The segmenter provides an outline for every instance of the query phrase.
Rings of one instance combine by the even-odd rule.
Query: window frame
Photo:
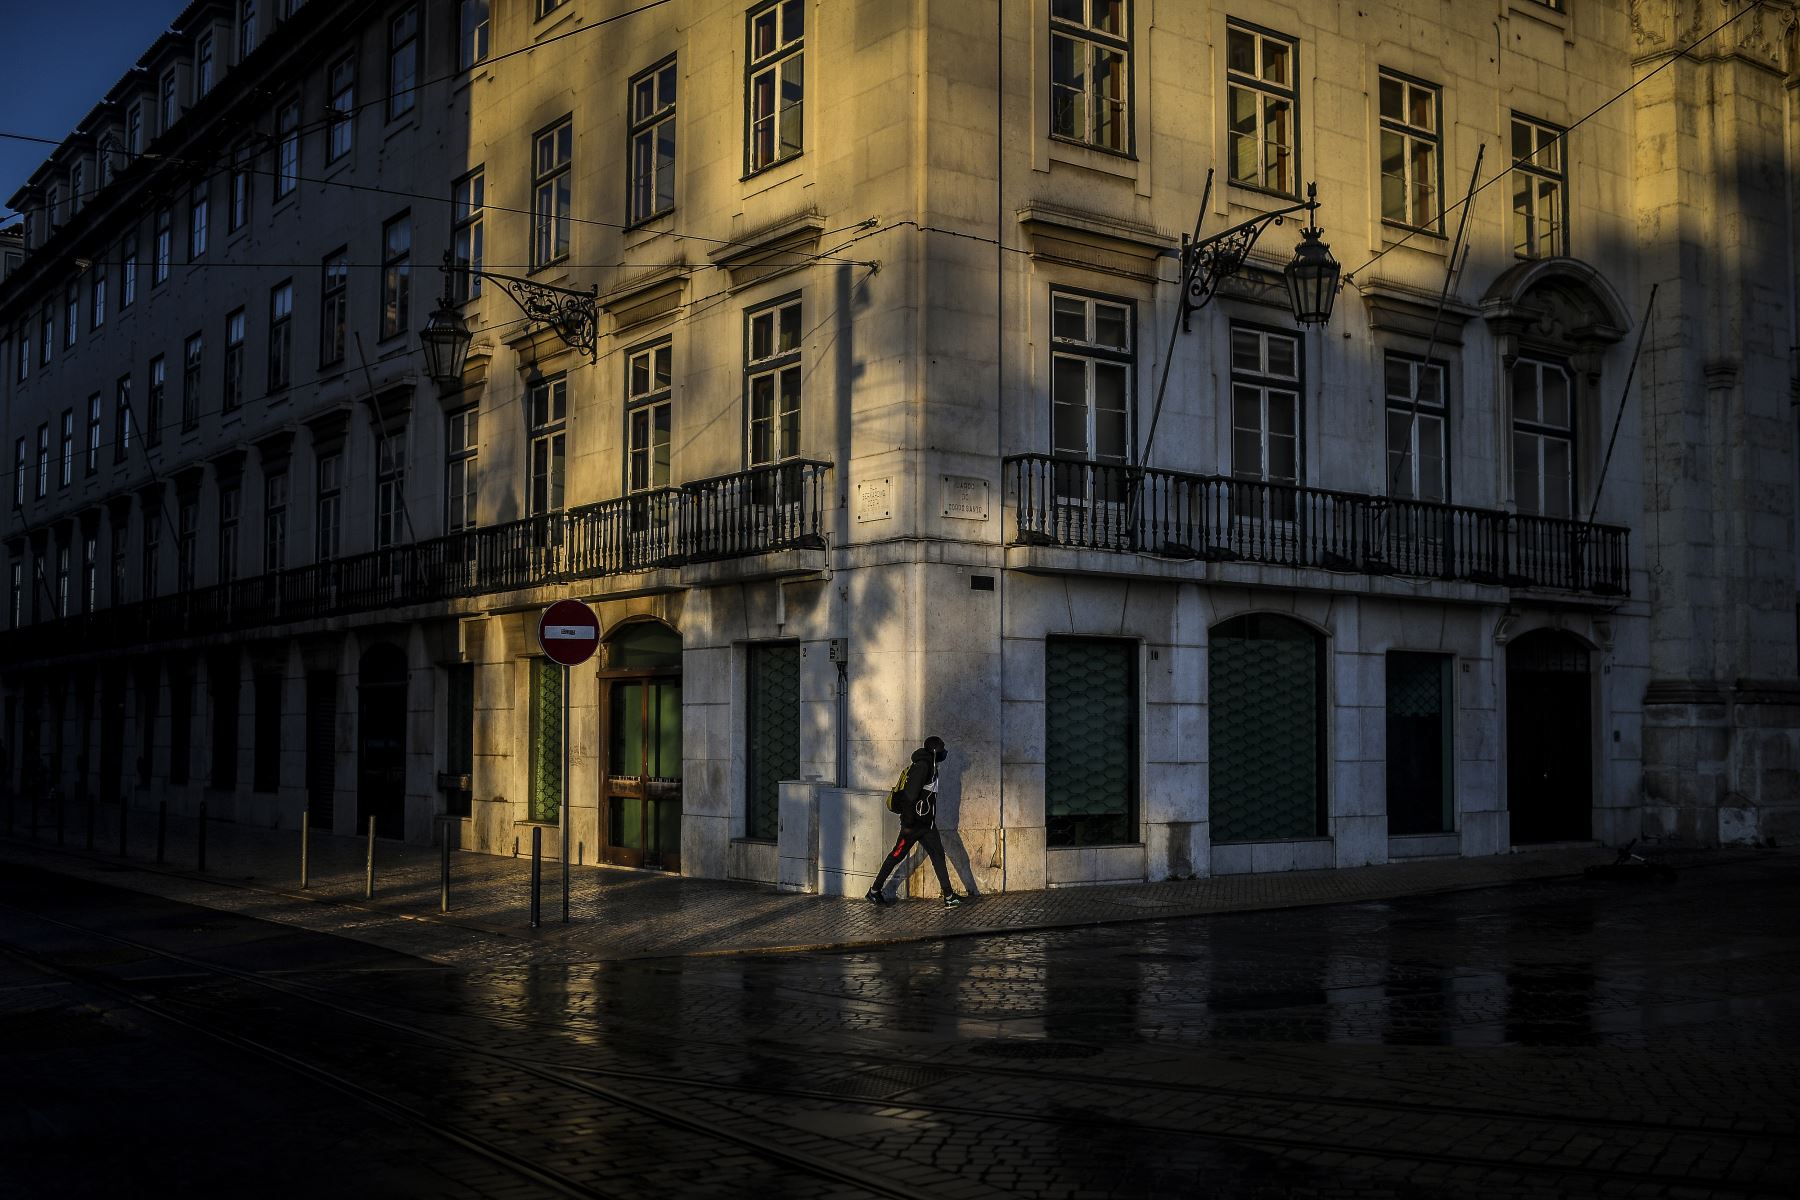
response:
[[[63,326],[63,349],[67,350],[73,348],[77,343],[80,324],[80,302],[79,279],[70,281],[65,288]]]
[[[1298,38],[1237,18],[1228,18],[1225,79],[1227,88],[1226,105],[1227,178],[1230,185],[1297,200],[1300,171],[1300,43]],[[1232,150],[1239,135],[1232,130],[1233,90],[1247,91],[1258,98],[1255,141],[1262,150],[1258,155],[1256,179],[1245,179],[1235,176],[1236,157]],[[1289,142],[1286,146],[1287,167],[1292,186],[1285,188],[1267,182],[1267,149],[1262,134],[1266,125],[1264,99],[1285,100],[1290,108]],[[1265,45],[1269,42],[1280,43],[1287,49],[1289,83],[1286,87],[1266,80],[1261,74]],[[1250,75],[1231,68],[1230,39],[1234,32],[1252,37],[1256,69]]]
[[[163,206],[157,210],[153,218],[153,254],[151,284],[153,289],[168,281],[172,259],[172,206]]]
[[[794,291],[745,310],[743,330],[743,364],[744,460],[746,468],[771,466],[802,457],[801,446],[805,408],[803,355],[806,333],[802,292]],[[781,445],[787,414],[782,405],[785,377],[791,372],[796,382],[796,397],[792,412],[792,447],[784,454]],[[754,399],[757,379],[772,378],[769,414],[764,418],[757,418]],[[755,353],[757,320],[770,318],[770,353],[758,358]],[[795,342],[790,349],[781,349],[782,314],[790,308],[795,310]],[[771,454],[760,460],[756,454],[756,440],[758,423],[766,423]]]
[[[420,32],[421,19],[420,8],[416,1],[403,6],[388,18],[387,87],[386,112],[389,123],[413,113],[417,103]],[[410,30],[403,30],[402,25],[410,17]]]
[[[204,331],[196,331],[183,341],[183,378],[181,430],[184,434],[198,429],[200,422],[200,403],[204,385]]]
[[[1378,68],[1377,95],[1378,136],[1377,155],[1377,185],[1380,190],[1377,206],[1382,224],[1442,237],[1444,209],[1444,87],[1384,66]],[[1386,197],[1386,180],[1391,177],[1380,167],[1385,155],[1381,143],[1390,135],[1400,139],[1402,171],[1401,180],[1403,206],[1408,216],[1419,215],[1412,212],[1417,186],[1412,170],[1412,150],[1415,144],[1430,145],[1433,162],[1433,177],[1430,182],[1435,209],[1422,223],[1388,216]],[[1403,116],[1409,109],[1408,100],[1414,88],[1431,94],[1433,127],[1429,130],[1412,124]],[[1381,108],[1381,84],[1391,80],[1400,86],[1402,117],[1390,118]]]
[[[228,233],[236,233],[249,223],[253,193],[253,178],[255,154],[254,148],[246,143],[238,146],[233,155],[228,185],[227,228]]]
[[[115,383],[114,414],[114,464],[122,463],[128,458],[134,421],[131,400],[132,378],[129,373],[118,377]]]
[[[526,482],[526,516],[541,517],[563,512],[566,508],[568,407],[568,377],[558,374],[531,380],[527,387],[525,413],[527,427]],[[540,448],[544,460],[540,469]],[[539,417],[541,399],[543,418]]]
[[[120,246],[120,263],[121,267],[120,288],[117,308],[122,312],[135,302],[137,277],[139,262],[139,238],[138,233],[135,229],[122,238]]]
[[[191,262],[204,256],[208,248],[210,223],[210,180],[203,177],[192,185],[189,196],[190,214],[188,237],[188,260]]]
[[[1453,504],[1451,449],[1453,443],[1450,416],[1450,368],[1448,362],[1386,348],[1383,353],[1382,374],[1384,404],[1384,494],[1393,499],[1445,505]],[[1420,417],[1438,421],[1439,498],[1421,495]],[[1389,371],[1396,363],[1407,367],[1409,394],[1396,395],[1389,387]],[[1406,420],[1410,429],[1409,444],[1400,450],[1395,447],[1393,422],[1397,416]],[[1438,384],[1436,400],[1427,397],[1422,381],[1429,373],[1436,373]],[[1408,469],[1403,477],[1396,469],[1404,463]],[[1403,479],[1405,491],[1397,486]]]
[[[146,410],[144,425],[144,443],[146,447],[154,447],[160,444],[162,435],[162,415],[166,399],[167,371],[166,357],[160,354],[153,357],[148,364]]]
[[[291,384],[293,356],[292,340],[293,296],[293,281],[291,276],[270,288],[269,303],[268,375],[267,390],[272,393],[286,389]]]
[[[72,484],[74,475],[75,439],[74,408],[62,409],[59,420],[59,443],[60,451],[58,465],[58,490],[65,490]]]
[[[672,480],[673,413],[673,348],[671,335],[632,347],[624,353],[625,365],[623,412],[625,423],[623,440],[625,452],[622,493],[629,496],[669,487]],[[645,442],[641,447],[636,439],[639,416],[644,416]],[[644,389],[636,388],[639,361],[645,362]],[[663,420],[661,446],[657,445],[658,418],[659,410]],[[659,358],[666,360],[666,374],[658,375]],[[638,482],[638,465],[644,466],[642,482]],[[660,448],[661,456],[659,481],[657,453]]]
[[[570,257],[572,247],[573,177],[573,147],[572,114],[566,114],[533,133],[531,145],[531,215],[530,270],[535,272],[565,261]],[[560,154],[546,169],[542,155],[547,144],[553,156]],[[550,212],[545,205],[546,197],[551,201]],[[566,150],[558,145],[566,139]]]
[[[286,539],[290,481],[289,473],[285,465],[281,469],[265,471],[263,482],[263,565],[265,573],[274,573],[286,569]]]
[[[331,165],[341,161],[355,150],[355,100],[357,68],[356,54],[354,50],[335,60],[326,71],[327,95],[326,164]]]
[[[315,498],[314,515],[314,560],[317,564],[332,561],[338,558],[341,548],[342,447],[316,452],[314,468]]]
[[[1512,168],[1515,178],[1510,216],[1513,258],[1533,260],[1569,255],[1569,182],[1567,170],[1568,129],[1514,110],[1510,112],[1509,129],[1514,149]],[[1520,185],[1528,181],[1533,187],[1527,195],[1532,202],[1542,200],[1541,189],[1550,186],[1556,209],[1548,252],[1540,253],[1527,247],[1539,240],[1528,232],[1522,243],[1519,231],[1521,220],[1528,231],[1539,218],[1534,202],[1529,211],[1521,211]],[[1529,158],[1518,158],[1516,150],[1521,127],[1533,134],[1534,148]],[[1555,168],[1542,166],[1535,161],[1546,149],[1555,150]],[[1549,134],[1548,140],[1537,140],[1543,134]]]
[[[805,0],[767,0],[746,12],[744,94],[744,179],[805,155]],[[783,68],[790,59],[797,60],[800,99],[788,106],[781,103],[780,84],[785,74]],[[775,14],[775,47],[760,56],[756,52],[756,27],[758,19],[771,12]],[[786,110],[797,107],[799,129],[793,151],[783,154],[782,123]],[[775,77],[770,93],[771,111],[759,116],[756,106],[756,81],[765,74]],[[757,153],[757,128],[766,121],[770,130],[768,158]],[[800,13],[800,35],[784,39],[789,11]]]
[[[1507,370],[1509,489],[1514,509],[1519,514],[1557,520],[1574,520],[1579,510],[1580,486],[1578,424],[1579,402],[1576,373],[1568,363],[1547,355],[1542,356],[1526,353],[1519,356]],[[1544,448],[1550,441],[1562,441],[1567,447],[1567,489],[1568,511],[1561,514],[1546,510],[1544,503],[1546,475]],[[1533,438],[1536,444],[1534,470],[1537,492],[1533,508],[1526,508],[1519,493],[1518,443],[1521,436]],[[1547,369],[1561,373],[1565,383],[1566,425],[1559,425],[1544,419],[1544,397],[1543,378]],[[1521,366],[1535,367],[1534,418],[1528,420],[1520,418],[1517,373]]]
[[[238,576],[240,529],[242,513],[242,483],[240,479],[222,483],[218,488],[218,513],[216,583],[225,584],[235,581]]]
[[[1052,0],[1048,15],[1048,52],[1047,77],[1049,110],[1046,127],[1052,140],[1130,159],[1136,158],[1135,119],[1135,60],[1133,36],[1134,6],[1131,0],[1117,0],[1121,6],[1123,35],[1110,33],[1092,24],[1093,0],[1075,0],[1082,5],[1083,19],[1078,21],[1056,14],[1056,1]],[[1120,55],[1124,63],[1121,98],[1107,103],[1117,103],[1121,112],[1122,146],[1107,145],[1099,136],[1100,128],[1091,92],[1085,89],[1093,80],[1096,49]],[[1057,82],[1057,42],[1059,38],[1080,45],[1082,53],[1081,79],[1085,88],[1080,94],[1084,128],[1079,135],[1060,131],[1059,115],[1060,91],[1073,91]]]
[[[485,164],[481,164],[452,182],[452,264],[472,271],[481,271],[485,254]],[[463,304],[482,295],[482,280],[476,275],[453,270],[448,281],[451,299]]]
[[[275,127],[276,155],[273,197],[277,202],[296,192],[298,186],[301,156],[300,123],[300,100],[293,96],[277,109]]]
[[[406,427],[391,433],[377,427],[375,435],[374,475],[375,495],[375,549],[386,549],[401,545],[411,540],[406,533],[409,522],[404,494],[407,460]]]
[[[413,234],[410,208],[384,221],[382,228],[382,270],[378,314],[378,342],[409,334]]]
[[[1128,466],[1136,462],[1137,411],[1136,303],[1127,297],[1052,284],[1047,295],[1049,368],[1046,385],[1051,456],[1114,467]],[[1058,445],[1056,410],[1057,404],[1056,365],[1058,359],[1083,362],[1085,450],[1077,457]],[[1103,363],[1123,366],[1125,379],[1123,456],[1101,457],[1098,447],[1099,424],[1096,389],[1097,365]],[[1083,305],[1084,339],[1060,338],[1055,331],[1057,299],[1072,299]],[[1101,305],[1122,311],[1127,344],[1122,350],[1097,340]]]
[[[471,405],[445,413],[445,533],[452,534],[471,532],[478,527],[479,405]]]
[[[85,449],[84,474],[90,478],[98,473],[102,437],[104,404],[102,392],[94,392],[88,399],[87,442]]]
[[[90,333],[103,327],[106,319],[109,264],[106,258],[102,256],[95,259],[90,268],[90,284],[89,327]]]
[[[675,196],[678,131],[675,127],[680,87],[676,55],[672,54],[632,76],[628,82],[627,101],[626,222],[628,229],[671,214],[676,206]],[[650,206],[644,209],[640,204],[639,142],[647,138],[652,158],[650,173]],[[669,126],[668,203],[660,203],[663,161],[658,151],[661,129]],[[650,87],[652,108],[646,113],[638,109],[639,90],[646,84]],[[665,75],[669,78],[669,99],[662,101],[662,85]]]
[[[246,309],[241,306],[227,314],[223,361],[222,413],[229,413],[242,405],[245,399],[244,382],[244,364],[247,320]]]
[[[1307,470],[1306,441],[1306,418],[1305,341],[1296,333],[1247,321],[1231,321],[1227,327],[1228,413],[1230,428],[1228,474],[1235,483],[1300,488],[1306,486]],[[1270,474],[1271,439],[1280,436],[1272,431],[1270,397],[1273,392],[1291,393],[1293,407],[1294,473],[1292,480]],[[1237,421],[1237,389],[1241,386],[1258,391],[1259,426],[1256,430],[1259,442],[1258,473],[1251,474],[1241,468],[1238,461],[1238,433],[1247,431]],[[1269,368],[1269,345],[1272,338],[1282,338],[1293,344],[1294,376],[1281,376]],[[1258,369],[1239,368],[1232,341],[1239,330],[1257,335],[1259,342]],[[1271,506],[1270,513],[1283,520],[1292,515],[1285,504]]]
[[[349,293],[348,289],[349,271],[348,248],[343,246],[325,256],[321,263],[320,323],[320,367],[325,368],[343,363],[347,354]]]
[[[457,12],[457,70],[470,70],[486,61],[489,55],[491,28],[491,5],[488,0],[459,0]],[[479,10],[479,20],[470,21],[471,14]]]

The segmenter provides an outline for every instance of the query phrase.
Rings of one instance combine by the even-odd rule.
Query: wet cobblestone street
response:
[[[1774,855],[1694,867],[1672,886],[1556,879],[1455,894],[814,952],[456,968],[357,942],[24,868],[0,882],[1,1195],[27,1197],[180,1191],[189,1195],[999,1196],[1794,1196],[1798,1180],[1800,877],[1793,857]]]

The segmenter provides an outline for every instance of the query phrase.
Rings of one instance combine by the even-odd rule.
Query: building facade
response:
[[[1793,180],[1793,5],[1499,0],[1466,5],[1043,0],[1014,4],[543,0],[369,5],[193,3],[19,193],[24,261],[0,286],[6,433],[13,447],[3,731],[11,786],[194,810],[263,827],[312,826],[513,853],[563,816],[578,859],[854,893],[886,847],[882,795],[912,746],[933,731],[951,743],[942,808],[955,872],[975,891],[1500,853],[1525,842],[1766,837],[1792,827],[1797,801]],[[1184,242],[1293,206],[1310,185],[1346,282],[1327,325],[1297,329],[1280,282],[1295,224],[1268,227],[1203,307],[1183,306]],[[604,643],[595,661],[564,674],[538,648],[537,614],[564,596],[594,607]],[[460,378],[430,379],[417,337],[439,295],[474,331]]]

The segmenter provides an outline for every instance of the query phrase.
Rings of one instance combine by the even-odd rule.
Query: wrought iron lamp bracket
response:
[[[598,324],[597,285],[585,291],[563,288],[524,278],[484,270],[454,263],[447,252],[443,267],[446,289],[445,306],[451,305],[449,282],[453,274],[487,280],[499,284],[527,319],[548,325],[567,346],[588,352],[591,361],[597,361]]]
[[[1181,320],[1183,332],[1191,332],[1190,316],[1210,303],[1222,282],[1237,274],[1261,233],[1271,226],[1284,224],[1287,217],[1301,211],[1307,212],[1311,222],[1318,206],[1314,186],[1308,185],[1308,200],[1257,216],[1209,237],[1195,241],[1185,234],[1180,252],[1183,271]]]

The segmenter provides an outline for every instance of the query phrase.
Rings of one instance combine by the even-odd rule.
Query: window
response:
[[[75,346],[79,325],[79,282],[71,281],[65,289],[63,344],[65,349]]]
[[[250,213],[255,153],[254,148],[248,145],[242,145],[234,153],[229,182],[228,209],[228,232],[236,232],[246,226]]]
[[[288,492],[288,476],[286,470],[266,474],[264,481],[263,538],[263,568],[265,572],[276,572],[285,568]]]
[[[1392,651],[1386,655],[1386,812],[1389,837],[1454,831],[1454,818],[1452,698],[1453,656]]]
[[[138,268],[138,235],[134,232],[125,236],[121,246],[121,272],[119,306],[121,311],[134,303]]]
[[[292,280],[286,280],[271,289],[269,306],[268,373],[268,390],[272,392],[287,388],[291,374],[291,327],[293,304]]]
[[[16,380],[23,383],[29,376],[31,353],[30,349],[31,341],[28,320],[20,325],[17,342]]]
[[[154,243],[154,255],[152,273],[152,286],[160,285],[168,279],[172,254],[172,213],[170,209],[164,208],[157,211],[154,221],[155,234]]]
[[[1388,495],[1440,503],[1448,502],[1447,407],[1444,366],[1389,352],[1384,363],[1384,383],[1388,437],[1387,471]]]
[[[217,583],[227,583],[237,579],[239,526],[241,514],[241,487],[239,483],[222,484],[218,494],[219,510]]]
[[[567,0],[536,0],[536,16],[540,19],[552,13],[560,8],[565,4]]]
[[[1047,844],[1054,847],[1134,843],[1138,841],[1138,648],[1135,643],[1116,639],[1047,638],[1045,642],[1045,807]]]
[[[161,439],[166,388],[166,365],[164,357],[159,354],[149,362],[144,435],[146,446],[157,446]]]
[[[175,70],[171,70],[162,77],[160,99],[160,119],[159,134],[166,134],[174,125],[179,115],[177,93],[177,78]]]
[[[801,303],[796,298],[747,314],[746,377],[745,393],[748,399],[748,452],[751,467],[776,462],[798,455],[802,396],[801,353]]]
[[[108,264],[105,258],[95,260],[90,269],[90,330],[98,329],[104,324],[107,306]]]
[[[329,75],[329,108],[334,115],[328,130],[327,147],[327,163],[336,162],[348,154],[353,146],[355,91],[355,57],[351,55],[343,58],[331,67]]]
[[[749,51],[747,61],[748,128],[746,173],[752,173],[800,155],[803,147],[803,68],[804,0],[781,0],[749,14]]]
[[[131,377],[127,375],[117,380],[115,389],[114,463],[124,462],[130,449],[134,421],[131,404]]]
[[[181,592],[191,591],[195,583],[198,519],[199,509],[197,496],[191,493],[180,496],[177,507],[177,590]]]
[[[46,207],[48,227],[52,231],[63,222],[62,204],[60,189],[53,185],[48,189]]]
[[[1054,136],[1121,153],[1132,150],[1129,105],[1130,20],[1127,0],[1052,0],[1050,39],[1051,61],[1051,131]]]
[[[1300,429],[1301,415],[1300,342],[1292,335],[1235,324],[1231,329],[1232,448],[1231,465],[1233,479],[1279,486],[1239,491],[1234,501],[1239,515],[1292,519],[1296,497],[1291,489],[1300,480]]]
[[[377,549],[400,544],[407,540],[404,483],[406,457],[405,436],[403,431],[397,434],[378,434],[376,444],[376,517],[375,542]]]
[[[203,377],[203,334],[197,332],[185,340],[183,360],[184,364],[181,427],[184,433],[198,428]]]
[[[57,546],[55,560],[55,617],[67,617],[70,613],[70,548],[65,542]]]
[[[190,195],[190,224],[188,254],[190,260],[203,256],[207,249],[210,203],[210,182],[203,179],[194,185]]]
[[[1133,456],[1133,309],[1124,302],[1065,292],[1051,292],[1051,371],[1052,453],[1056,456],[1113,465],[1128,463]]]
[[[73,409],[64,409],[60,419],[60,439],[59,488],[67,488],[72,483],[75,453],[75,418]]]
[[[485,202],[484,169],[478,168],[453,184],[453,261],[455,265],[477,271],[481,269],[484,259],[484,230],[483,213]],[[450,280],[452,298],[460,303],[481,295],[481,279],[471,274],[453,273]]]
[[[50,494],[50,422],[46,421],[38,427],[38,488],[34,494],[40,500]]]
[[[125,148],[128,160],[134,162],[143,149],[143,112],[141,104],[134,104],[127,110],[126,123],[126,141]]]
[[[416,102],[418,18],[417,5],[407,5],[389,21],[387,114],[390,121],[412,111]]]
[[[41,336],[40,347],[40,366],[48,365],[53,359],[55,336],[55,315],[53,303],[47,299],[43,304],[40,313]]]
[[[222,411],[229,412],[240,406],[244,398],[244,374],[243,370],[245,331],[245,309],[239,308],[228,315],[225,340],[222,403]]]
[[[639,223],[674,208],[676,66],[672,59],[635,77],[630,84],[630,146],[629,223]]]
[[[79,212],[84,203],[86,190],[84,164],[76,161],[70,168],[70,194],[69,215],[71,219]]]
[[[670,478],[671,389],[671,343],[665,342],[632,352],[627,359],[627,384],[625,404],[628,449],[626,491],[634,493],[668,486]]]
[[[249,56],[257,44],[257,6],[255,0],[240,0],[239,11],[239,24],[238,57],[240,62]]]
[[[141,540],[141,579],[140,594],[142,599],[152,599],[158,594],[160,569],[160,541],[161,527],[158,514],[154,509],[152,500],[144,501]]]
[[[383,224],[383,262],[380,327],[380,339],[387,339],[409,333],[411,228],[410,214],[404,213]]]
[[[117,606],[128,602],[128,560],[130,539],[129,510],[122,507],[114,510],[114,518],[110,525],[111,562],[109,604]]]
[[[473,663],[452,663],[446,665],[445,746],[446,773],[469,783],[473,773],[475,737],[475,668]],[[446,815],[469,816],[472,810],[472,792],[466,787],[445,788]]]
[[[535,822],[557,821],[563,797],[562,693],[564,669],[543,658],[530,658],[529,663],[529,794],[528,819]]]
[[[1228,106],[1230,181],[1290,196],[1297,195],[1295,170],[1298,45],[1295,40],[1254,27],[1232,22],[1227,27]]]
[[[322,563],[336,557],[339,549],[339,518],[341,491],[341,453],[335,451],[319,455],[316,466],[315,543],[315,560]]]
[[[212,89],[214,82],[214,41],[211,34],[204,34],[197,40],[195,55],[195,95],[196,101],[207,94]]]
[[[1571,517],[1574,507],[1574,433],[1571,379],[1566,369],[1554,363],[1519,358],[1511,369],[1512,435],[1514,498],[1519,512],[1563,518]]]
[[[292,193],[297,186],[300,156],[300,110],[298,100],[291,100],[280,108],[277,118],[277,167],[275,175],[274,195],[278,200]]]
[[[534,140],[532,265],[534,269],[565,258],[569,251],[569,222],[571,203],[572,123],[565,117],[561,122],[536,136]]]
[[[486,60],[489,50],[490,0],[459,0],[458,69],[468,69]]]
[[[1434,233],[1438,229],[1440,215],[1438,197],[1441,190],[1440,128],[1441,124],[1440,92],[1438,88],[1383,69],[1379,78],[1381,132],[1380,136],[1382,220]]]
[[[1543,258],[1567,253],[1564,157],[1563,146],[1566,133],[1563,129],[1514,113],[1511,122],[1513,166],[1513,251],[1520,258]]]
[[[1325,638],[1291,617],[1258,613],[1228,619],[1210,630],[1208,651],[1209,785],[1213,843],[1306,839],[1326,835],[1325,705]]]
[[[14,629],[21,628],[23,621],[24,575],[23,562],[15,557],[10,564],[10,580],[8,606],[8,627]]]
[[[92,613],[97,609],[97,535],[90,529],[84,529],[82,540],[81,567],[81,594],[85,612]]]
[[[477,523],[477,505],[478,409],[471,407],[448,414],[446,418],[446,533],[455,533],[473,530]]]
[[[320,332],[321,342],[320,357],[321,365],[331,365],[343,361],[346,349],[348,260],[346,248],[327,256],[323,263]]]
[[[23,435],[15,440],[14,495],[13,501],[15,508],[22,507],[26,497],[26,482],[28,474],[28,457],[27,440]]]
[[[799,777],[801,732],[800,647],[796,642],[752,644],[747,649],[745,760],[745,838],[776,842],[779,830],[779,781]]]
[[[529,435],[528,486],[527,502],[529,515],[535,516],[562,511],[564,501],[564,473],[567,401],[567,381],[562,377],[534,382],[528,392]]]
[[[102,434],[102,395],[97,392],[89,397],[88,404],[84,474],[90,476],[96,475],[99,467],[100,449]]]

